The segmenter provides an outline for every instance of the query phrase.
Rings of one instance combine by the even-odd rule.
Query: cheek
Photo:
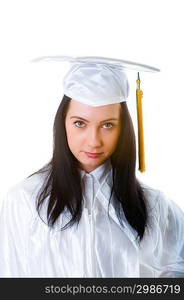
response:
[[[106,140],[110,150],[113,151],[115,150],[119,139],[120,133],[120,132],[118,129],[117,131],[112,133],[110,137],[109,135],[108,138]]]
[[[80,136],[77,132],[75,128],[72,126],[67,126],[66,128],[66,132],[68,144],[70,148],[75,149],[79,144],[80,146],[81,141],[81,137]]]

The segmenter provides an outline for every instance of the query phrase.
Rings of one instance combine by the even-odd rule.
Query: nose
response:
[[[100,132],[99,133],[98,129],[92,128],[87,134],[87,143],[89,148],[91,149],[95,149],[101,147],[103,143],[102,144],[102,140]]]

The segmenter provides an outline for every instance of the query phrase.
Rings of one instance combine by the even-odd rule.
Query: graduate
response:
[[[67,60],[71,64],[70,68],[63,81],[63,98],[58,108],[54,122],[54,140],[53,155],[50,161],[39,170],[10,189],[4,199],[0,214],[0,277],[111,277],[137,277],[184,277],[184,214],[180,208],[161,191],[152,188],[139,181],[136,177],[136,141],[132,122],[126,102],[129,94],[129,85],[125,69],[132,69],[136,71],[155,72],[160,70],[149,66],[117,59],[98,57],[59,57],[40,57],[36,61],[56,61],[61,62]],[[145,171],[142,105],[142,92],[140,88],[140,78],[138,75],[137,84],[137,109],[139,137],[139,168],[141,172]]]

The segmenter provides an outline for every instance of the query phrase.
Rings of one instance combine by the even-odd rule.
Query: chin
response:
[[[90,172],[94,170],[99,167],[99,166],[105,162],[105,160],[101,160],[103,159],[96,161],[84,160],[80,160],[80,162],[79,160],[80,164],[84,170],[87,170],[87,172]]]

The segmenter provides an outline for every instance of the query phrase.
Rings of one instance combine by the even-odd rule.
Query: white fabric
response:
[[[63,231],[59,230],[60,226],[66,224],[69,216],[66,212],[62,214],[52,230],[37,215],[35,204],[36,195],[44,178],[43,174],[35,175],[26,179],[11,189],[4,200],[0,215],[0,277],[138,277],[184,277],[184,215],[180,208],[173,202],[167,199],[162,192],[143,185],[144,191],[148,199],[149,213],[149,225],[143,240],[140,245],[135,241],[136,233],[123,217],[124,227],[121,227],[115,213],[113,200],[109,207],[109,218],[107,213],[108,209],[108,203],[112,182],[112,171],[110,161],[108,161],[87,175],[84,171],[80,171],[83,188],[84,206],[82,216],[79,225],[75,225]],[[43,220],[46,220],[46,202],[41,213]]]
[[[70,62],[72,65],[70,69],[64,78],[63,82],[63,86],[64,94],[69,97],[84,104],[92,106],[99,106],[118,103],[126,101],[128,97],[129,91],[129,85],[127,77],[125,70],[132,70],[148,72],[159,72],[160,70],[156,68],[146,65],[138,63],[114,58],[90,56],[84,57],[60,56],[42,56],[44,57],[39,57],[33,60],[33,62],[45,61],[48,62]]]
[[[41,62],[39,61],[46,62],[51,62],[51,63],[55,62],[60,63],[64,62],[77,63],[96,63],[107,64],[113,66],[118,66],[124,69],[131,70],[141,71],[146,72],[160,72],[160,69],[156,68],[152,66],[139,63],[120,59],[114,58],[105,57],[97,56],[81,56],[77,57],[71,56],[58,55],[54,56],[44,56],[38,57],[32,60],[32,62]]]
[[[127,100],[129,92],[129,86],[127,77],[125,73],[122,68],[106,64],[94,63],[75,63],[70,69],[68,73],[65,76],[63,82],[63,90],[65,95],[75,100],[87,105],[94,106],[99,106],[118,103],[122,102]]]

